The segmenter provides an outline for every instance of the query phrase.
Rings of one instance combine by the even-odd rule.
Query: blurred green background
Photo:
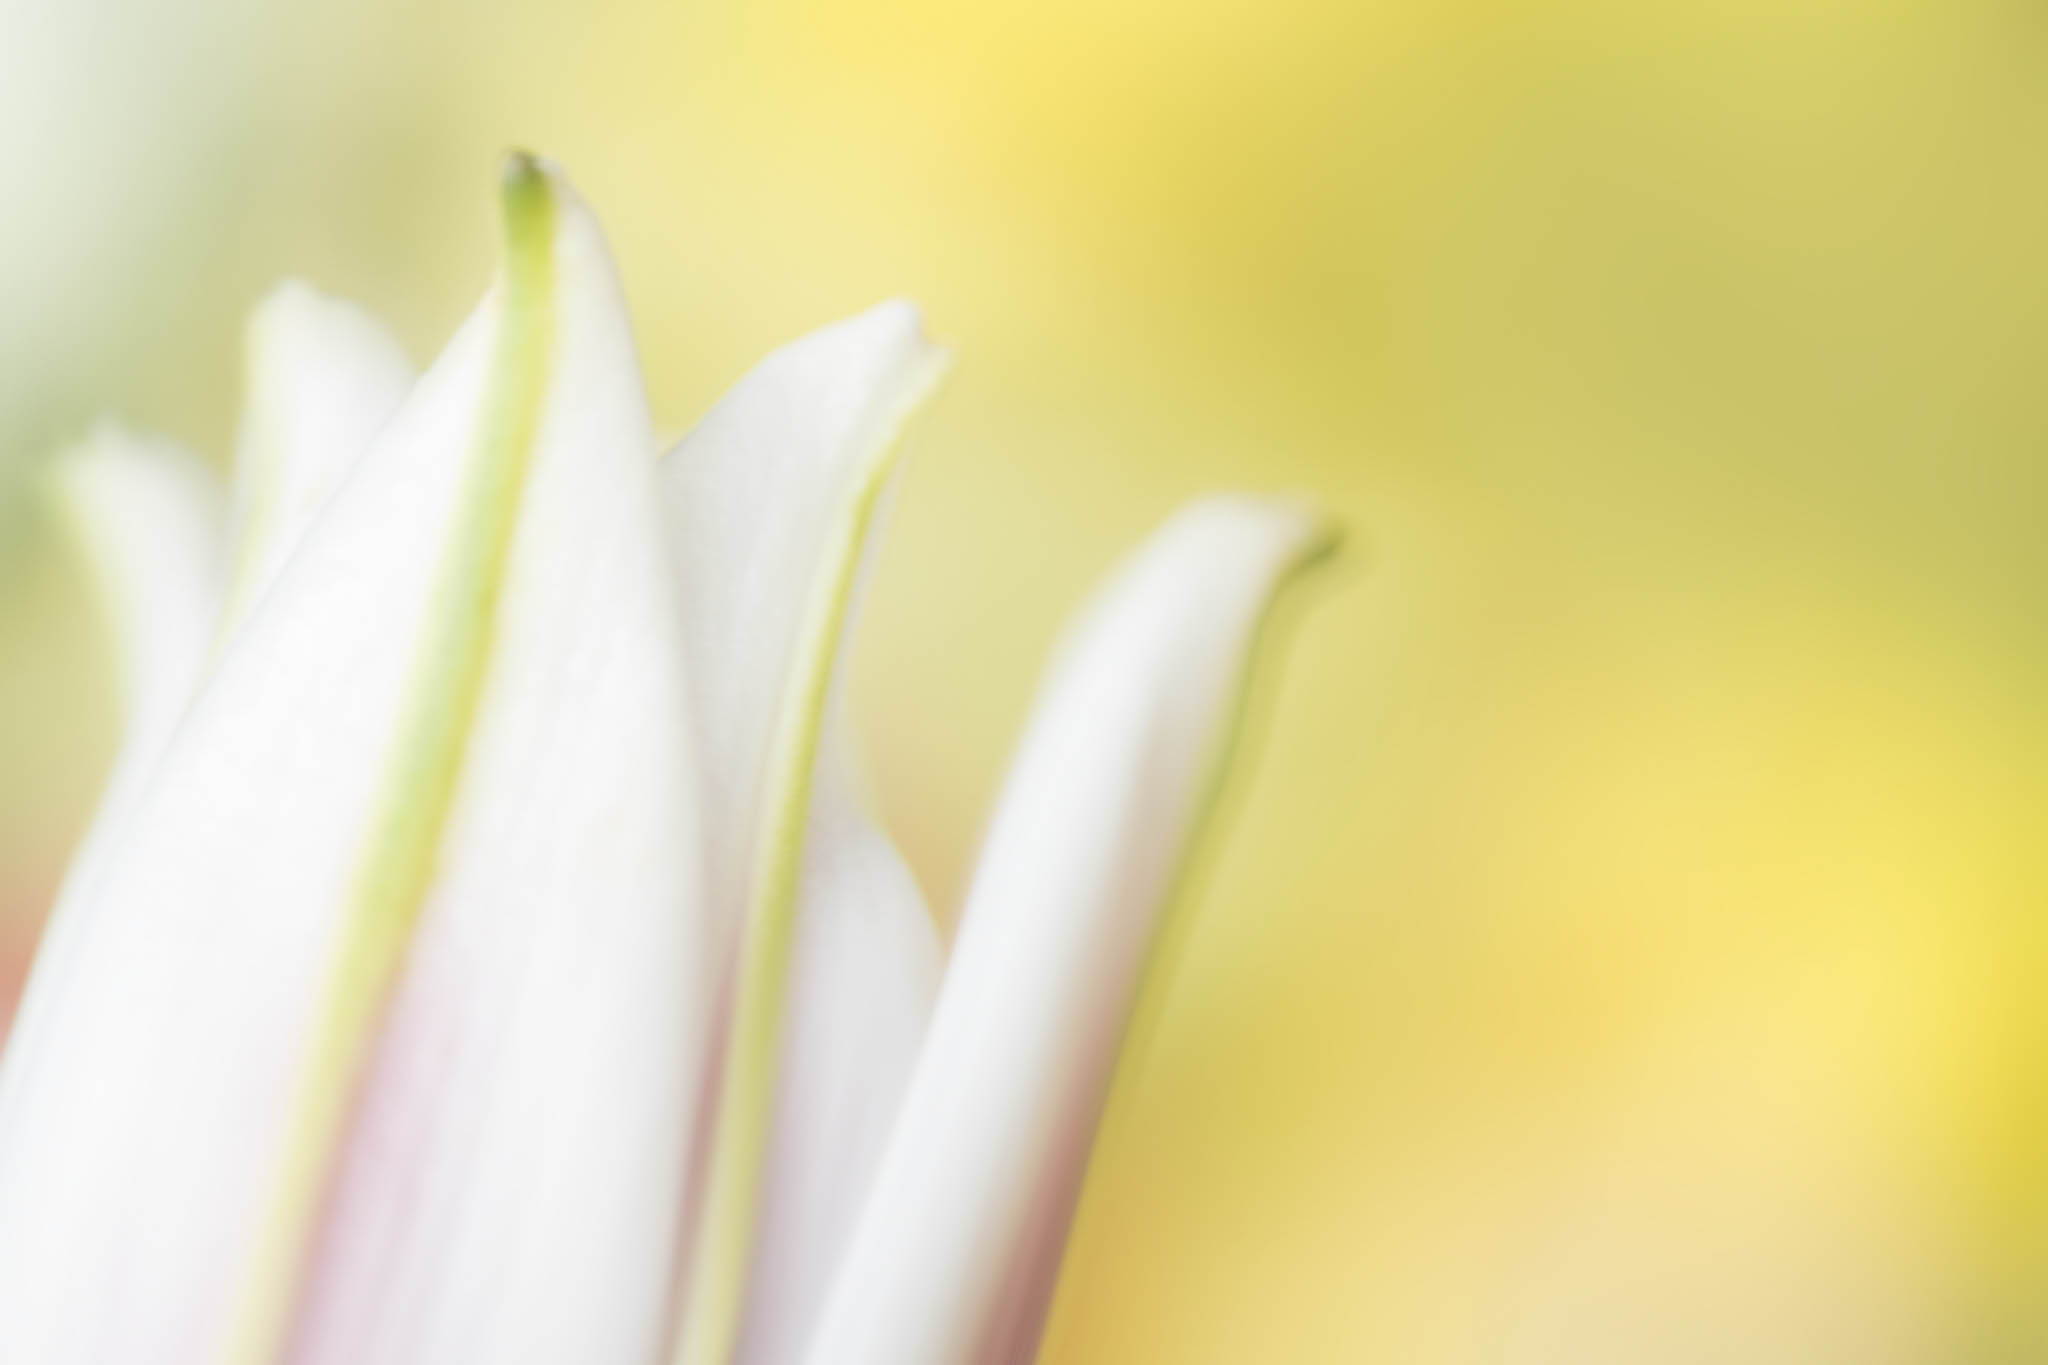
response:
[[[106,659],[77,566],[31,496],[38,456],[106,409],[222,457],[233,432],[242,312],[282,273],[368,301],[428,358],[488,278],[497,154],[518,143],[560,158],[611,229],[662,423],[678,431],[768,346],[894,293],[918,299],[960,363],[910,438],[910,464],[860,643],[857,698],[887,815],[945,915],[1057,623],[1116,554],[1180,500],[1215,486],[1311,489],[1351,523],[1359,549],[1301,617],[1292,656],[1156,1038],[1103,1134],[1046,1348],[1048,1361],[2020,1362],[2048,1356],[2048,210],[2048,11],[2036,0],[1725,0],[1721,3],[1477,0],[766,0],[751,4],[0,0],[0,974],[17,975],[112,743]]]

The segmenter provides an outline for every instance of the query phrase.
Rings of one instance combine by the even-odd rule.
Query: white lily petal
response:
[[[1280,582],[1332,543],[1328,527],[1294,506],[1244,499],[1211,499],[1177,515],[1119,571],[1070,635],[1030,725],[982,854],[935,1011],[888,1149],[808,1354],[811,1365],[1027,1361],[1034,1351],[1092,1139],[1149,945],[1221,772],[1258,627]]]
[[[200,677],[219,615],[224,588],[225,499],[217,478],[201,462],[173,444],[136,435],[104,422],[78,448],[59,459],[52,472],[58,504],[82,547],[109,624],[123,709],[122,740],[92,822],[77,848],[42,935],[35,963],[14,1021],[9,1047],[24,1060],[0,1068],[0,1091],[25,1083],[29,1062],[43,1054],[39,1038],[74,979],[72,962],[97,904],[92,890],[106,858]],[[15,1105],[0,1092],[0,1145],[7,1143],[6,1118]]]
[[[272,581],[314,517],[402,403],[416,377],[404,351],[377,319],[355,305],[322,295],[301,282],[288,281],[274,289],[252,313],[247,332],[244,412],[236,456],[235,517],[236,564],[226,627],[233,628]]]
[[[91,825],[77,849],[42,939],[35,968],[14,1027],[17,1034],[35,1030],[45,1007],[37,999],[67,973],[60,965],[78,935],[73,919],[89,913],[87,888],[199,681],[221,609],[224,586],[224,505],[219,480],[197,459],[171,443],[133,434],[112,423],[101,423],[79,447],[59,458],[52,472],[58,504],[81,544],[110,628],[123,711],[121,743]]]
[[[200,675],[220,611],[223,581],[224,513],[220,482],[200,461],[171,443],[135,435],[114,424],[102,422],[78,448],[61,457],[52,472],[60,504],[81,545],[111,629],[124,714],[124,749],[150,748],[183,710]]]
[[[827,734],[805,837],[803,880],[762,1199],[737,1358],[744,1365],[789,1365],[801,1361],[882,1155],[926,1028],[940,978],[942,950],[923,896],[895,846],[864,810],[837,720]]]
[[[747,1153],[718,1167],[707,1226],[732,1234],[739,1251],[692,1285],[685,1348],[723,1359],[737,1331],[741,1358],[756,1362],[791,1360],[800,1348],[879,1151],[936,985],[938,950],[933,925],[908,869],[862,807],[846,726],[827,690],[841,657],[861,560],[899,423],[935,380],[943,358],[924,338],[915,309],[893,302],[805,337],[764,359],[663,462],[691,641],[711,795],[706,812],[715,902],[731,933],[771,890],[779,841],[802,844],[779,1047],[740,1066],[778,1061],[757,1207],[751,1199]],[[816,752],[816,779],[777,772],[778,761],[803,762]],[[731,1123],[748,1100],[734,1101],[730,1073],[721,1120]]]
[[[774,730],[785,709],[806,616],[825,576],[846,573],[852,566],[832,563],[832,532],[849,505],[886,477],[895,428],[934,383],[944,355],[925,340],[918,312],[908,303],[890,302],[786,344],[760,362],[662,460],[661,480],[677,550],[684,615],[694,658],[705,661],[694,676],[707,781],[706,835],[714,898],[737,925],[757,863]]]
[[[684,647],[657,487],[653,441],[628,325],[599,227],[557,178],[552,372],[510,554],[491,664],[429,896],[360,1099],[292,1354],[300,1362],[524,1361],[648,1365],[666,1341],[692,1117],[706,1064],[715,984],[702,889]]]
[[[17,1358],[59,1365],[88,1361],[217,1362],[225,1353],[292,1124],[298,1077],[312,1050],[327,969],[342,937],[359,861],[399,750],[398,731],[418,659],[432,654],[429,605],[451,530],[463,517],[466,453],[486,388],[495,303],[468,325],[275,590],[214,667],[101,869],[65,974],[73,979],[33,1036],[9,1044],[0,1094],[0,1318]]]
[[[685,1121],[704,994],[691,944],[693,839],[672,612],[661,584],[645,423],[608,282],[578,212],[565,209],[553,251],[531,245],[554,194],[525,166],[510,181],[512,269],[341,487],[196,696],[98,881],[67,989],[28,1054],[10,1046],[0,1100],[0,1319],[9,1356],[45,1364],[268,1360],[289,1316],[303,1245],[380,1004],[430,880],[437,934],[414,955],[399,1007],[464,947],[465,908],[497,899],[505,941],[481,945],[476,990],[448,998],[439,1037],[464,1045],[491,1029],[486,1057],[425,1055],[450,1066],[447,1089],[418,1097],[435,1118],[488,1095],[493,1158],[414,1213],[430,1228],[462,1227],[429,1306],[494,1298],[522,1349],[456,1357],[519,1360],[527,1348],[590,1361],[645,1360],[660,1331],[674,1209],[659,1206]],[[526,1180],[484,1231],[476,1198]],[[575,860],[601,838],[595,874]],[[594,697],[566,726],[560,707]],[[504,975],[544,961],[528,983]],[[381,1073],[368,1100],[394,1092]],[[564,1353],[563,1331],[589,1331]]]

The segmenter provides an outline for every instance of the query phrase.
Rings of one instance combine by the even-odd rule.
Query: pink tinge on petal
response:
[[[1046,1195],[1025,1212],[1010,1263],[1000,1274],[1001,1283],[981,1345],[968,1358],[989,1365],[1026,1365],[1036,1358],[1047,1315],[1058,1281],[1082,1183],[1088,1166],[1100,1113],[1093,1112],[1064,1119],[1047,1158],[1044,1180]],[[1107,1065],[1081,1089],[1098,1096],[1107,1090]],[[1113,1057],[1113,1043],[1102,1050],[1106,1060]]]
[[[1113,577],[1072,630],[1034,713],[992,823],[931,1023],[898,1122],[806,1359],[813,1365],[1026,1360],[1036,1349],[1121,1043],[1155,934],[1218,779],[1256,633],[1276,586],[1326,538],[1319,523],[1296,507],[1248,499],[1212,499],[1175,517]]]
[[[765,357],[662,462],[663,493],[676,555],[706,776],[707,862],[713,914],[733,942],[759,888],[755,880],[781,810],[770,810],[770,764],[785,727],[807,723],[792,707],[815,679],[792,677],[807,655],[831,670],[832,684],[812,765],[812,789],[800,831],[802,858],[772,1105],[735,1354],[742,1365],[779,1365],[799,1359],[886,1138],[935,992],[940,950],[921,893],[886,835],[864,809],[840,675],[865,573],[850,571],[872,554],[896,426],[930,386],[941,364],[913,306],[893,301],[812,333]],[[835,639],[811,640],[822,607],[843,592],[845,612]]]
[[[300,1365],[490,1361],[497,1365],[643,1365],[660,1354],[677,1265],[690,1140],[713,1028],[714,958],[702,876],[684,650],[656,493],[652,440],[625,317],[598,228],[564,184],[551,180],[557,204],[553,349],[547,391],[493,626],[490,660],[428,890],[364,1072],[301,1299],[292,1359]]]

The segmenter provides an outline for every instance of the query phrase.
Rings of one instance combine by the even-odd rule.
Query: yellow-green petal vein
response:
[[[547,174],[531,156],[515,153],[507,162],[500,195],[506,248],[495,348],[458,519],[448,542],[397,732],[397,744],[354,888],[260,1237],[246,1274],[228,1357],[229,1365],[268,1365],[286,1343],[308,1249],[361,1068],[430,883],[489,663],[499,598],[524,486],[541,420],[554,334],[554,200]]]
[[[836,661],[865,537],[894,464],[891,458],[901,424],[943,370],[943,356],[933,352],[872,429],[845,502],[833,518],[795,646],[772,737],[761,833],[746,912],[730,1024],[707,1171],[707,1195],[698,1228],[675,1342],[674,1365],[727,1365],[737,1345],[770,1128],[786,990],[795,938],[804,839],[820,739]]]

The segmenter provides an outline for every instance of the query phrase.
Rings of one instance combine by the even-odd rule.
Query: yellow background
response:
[[[28,496],[36,454],[104,405],[221,457],[232,434],[240,314],[281,273],[365,299],[427,358],[488,277],[496,155],[519,143],[561,159],[611,228],[663,424],[679,430],[768,346],[894,293],[919,299],[959,365],[920,421],[860,646],[857,701],[887,813],[943,915],[956,901],[985,807],[1057,622],[1116,555],[1180,500],[1216,486],[1312,490],[1354,528],[1354,553],[1305,608],[1158,1034],[1103,1134],[1046,1349],[1049,1361],[1983,1362],[2048,1359],[2048,551],[2048,12],[2032,0],[1559,0],[1079,0],[279,5],[36,0],[0,52],[0,926],[17,970],[110,742],[104,660],[75,569]]]

